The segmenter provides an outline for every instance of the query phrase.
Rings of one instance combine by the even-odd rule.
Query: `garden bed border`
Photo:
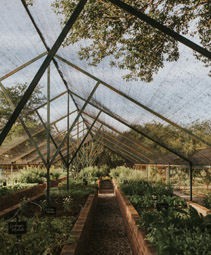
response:
[[[73,237],[75,241],[73,244],[67,245],[64,246],[60,254],[61,255],[82,255],[86,254],[86,250],[88,243],[93,221],[95,211],[97,203],[98,197],[98,193],[96,190],[94,194],[90,194],[85,204],[80,213],[79,217],[74,225],[74,226],[71,232],[71,237]]]
[[[16,191],[16,192],[3,196],[0,197],[0,217],[1,217],[9,212],[14,210],[18,208],[19,206],[20,200],[22,200],[24,198],[28,198],[31,200],[33,200],[38,197],[43,195],[45,191],[46,187],[46,182],[42,183],[44,184],[38,184],[32,187]],[[50,180],[50,187],[54,187],[58,186],[58,184],[67,179],[66,175],[65,177],[62,177],[57,180]]]
[[[119,208],[121,212],[126,229],[127,233],[133,253],[135,255],[156,255],[156,248],[150,245],[150,244],[146,239],[145,241],[146,234],[141,230],[140,230],[136,224],[136,221],[141,219],[138,213],[135,209],[131,203],[121,192],[118,188],[114,180],[113,179],[114,190],[118,204]]]

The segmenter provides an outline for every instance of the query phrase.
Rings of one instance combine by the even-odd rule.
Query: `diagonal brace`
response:
[[[34,90],[43,75],[50,63],[53,58],[64,40],[66,36],[75,22],[79,15],[83,9],[85,4],[86,4],[87,0],[80,0],[79,4],[76,7],[67,23],[60,34],[53,46],[49,52],[43,63],[36,74],[25,93],[24,94],[19,103],[15,109],[9,120],[2,131],[0,135],[0,145],[1,145],[18,117],[23,109]]]
[[[69,163],[69,165],[72,163],[78,152],[78,150],[79,152],[82,145],[83,145],[87,137],[90,133],[93,127],[101,113],[101,110],[96,117],[92,124],[88,130],[86,134],[82,140],[79,146],[72,157]]]
[[[74,127],[81,115],[87,105],[95,92],[98,87],[100,83],[98,81],[97,83],[87,99],[82,107],[79,112],[77,116],[73,122],[71,126],[68,130],[68,131],[65,136],[63,140],[58,148],[56,152],[52,158],[49,164],[52,165],[53,162],[58,153],[61,148],[62,146],[63,148],[64,143]]]

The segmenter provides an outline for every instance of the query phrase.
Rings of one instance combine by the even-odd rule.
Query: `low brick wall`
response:
[[[151,248],[149,242],[145,240],[145,234],[140,230],[136,224],[136,221],[140,219],[140,216],[131,203],[121,192],[118,188],[114,181],[113,183],[114,185],[114,190],[121,213],[122,214],[130,244],[134,255],[156,255],[157,253],[155,248],[151,246]]]
[[[94,214],[96,208],[98,197],[98,193],[97,191],[89,196],[85,205],[81,211],[80,215],[73,228],[71,232],[72,236],[75,240],[75,243],[74,243],[70,245],[66,245],[64,246],[60,255],[82,255],[86,254],[86,250],[89,239],[90,233],[91,231]]]
[[[8,208],[17,204],[19,204],[20,200],[24,198],[24,197],[29,198],[34,197],[44,192],[46,188],[46,182],[43,184],[39,184],[33,187],[27,189],[21,190],[11,194],[5,196],[1,196],[0,199],[0,212]],[[50,187],[57,187],[59,183],[67,179],[66,175],[65,177],[60,178],[57,180],[50,180]]]
[[[38,185],[37,185],[27,189],[18,191],[14,193],[5,196],[1,196],[0,199],[0,211],[1,211],[10,207],[14,205],[19,203],[21,199],[22,199],[25,197],[30,198],[42,193],[43,193],[46,188],[46,184],[40,184]]]

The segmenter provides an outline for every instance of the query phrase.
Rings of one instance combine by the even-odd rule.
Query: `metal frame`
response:
[[[146,15],[142,13],[138,10],[131,6],[119,0],[108,0],[115,5],[116,5],[133,15],[147,23],[153,27],[168,35],[178,41],[197,52],[206,57],[210,59],[211,59],[211,52],[202,47],[195,43],[191,41],[185,37],[177,33],[171,29],[166,26],[165,26],[153,19]]]
[[[131,142],[131,140],[123,135],[122,133],[112,127],[108,125],[102,121],[98,120],[98,122],[102,124],[104,126],[116,133],[120,136],[124,138],[124,139],[129,141]],[[124,142],[118,141],[119,142],[130,148],[134,151],[141,155],[145,158],[149,160],[150,161],[156,162],[153,160],[155,159],[153,159],[139,151],[136,150],[132,147],[128,145],[123,143]],[[137,143],[135,143],[138,146],[142,148],[143,148],[142,145],[141,145]],[[87,115],[92,118],[94,118],[88,114],[84,112],[83,114]],[[132,142],[134,145],[134,141],[133,140]],[[114,139],[116,139],[115,137]],[[145,150],[145,147],[144,148]]]
[[[75,65],[69,61],[63,58],[58,55],[54,56],[57,58],[68,65],[72,67],[78,71],[95,80],[96,81],[100,82],[102,85],[116,93],[130,101],[137,105],[141,108],[161,119],[169,124],[174,127],[186,133],[195,139],[202,142],[207,145],[210,146],[211,146],[211,144],[199,137],[194,134],[185,128],[184,128],[165,117],[146,106],[132,98],[124,93],[101,80],[96,77],[97,76],[92,75],[81,68]]]
[[[64,40],[69,31],[75,22],[77,18],[83,9],[85,4],[86,4],[87,0],[80,0],[80,1],[76,7],[67,23],[60,34],[53,46],[49,52],[43,63],[24,94],[19,103],[16,107],[14,111],[9,120],[2,131],[0,135],[0,145],[2,144],[5,138],[9,132],[28,100],[47,68]]]
[[[127,148],[131,151],[135,152],[136,155],[138,154],[142,156],[140,157],[142,161],[145,162],[146,162],[146,160],[142,158],[144,157],[142,153],[140,153],[133,148],[129,146],[126,144],[125,144],[117,139],[117,138],[112,136],[107,133],[105,135],[105,131],[103,134],[97,134],[103,137],[104,139],[108,140],[114,144],[116,146],[121,148],[122,151],[123,149],[123,148],[119,146],[123,146]],[[114,143],[113,140],[117,141],[117,143]],[[136,156],[133,154],[133,156],[135,156],[136,158]],[[138,159],[139,157],[140,156],[137,156]],[[89,122],[88,124],[90,124]]]
[[[46,162],[36,143],[32,137],[36,134],[31,135],[29,131],[20,116],[22,110],[43,74],[49,66],[51,61],[53,61],[60,75],[60,76],[66,87],[68,90],[68,86],[63,76],[54,57],[70,29],[77,19],[87,1],[88,0],[81,0],[73,12],[70,18],[59,36],[51,49],[49,49],[38,27],[34,21],[32,16],[24,0],[21,0],[29,16],[48,52],[47,56],[20,101],[15,109],[13,104],[11,106],[14,110],[9,120],[0,135],[0,146],[18,117],[31,141],[48,170],[59,152],[64,163],[66,163],[60,151],[64,144],[64,140],[67,139],[67,165],[68,167],[69,151],[69,136],[77,120],[81,117],[83,118],[83,110],[89,102],[90,97],[88,98],[83,107],[79,109],[72,95],[73,93],[70,94],[79,112],[72,126],[69,129],[69,91],[68,94],[68,105],[67,124],[68,128],[67,133],[60,146],[57,146],[53,138],[50,133],[50,129],[51,125],[50,120],[50,101],[55,100],[50,98],[50,69],[48,69],[48,88],[47,111],[47,127],[41,130],[47,130],[47,159]],[[153,19],[142,13],[138,10],[127,4],[119,0],[109,0],[111,3],[116,5],[155,28],[170,36],[176,40],[206,57],[211,59],[211,52],[196,44]],[[168,123],[176,128],[181,130],[195,139],[204,143],[209,146],[211,146],[211,144],[184,128],[178,125],[167,118],[149,108],[109,85],[64,59],[58,56],[55,56],[60,60],[73,67],[79,71],[87,75],[97,81],[97,87],[101,82],[101,84],[147,111]],[[190,173],[191,201],[192,199],[192,162],[187,158],[163,144],[130,125],[125,121],[107,111],[95,106],[95,107],[114,119],[115,119],[128,127],[138,133],[186,161],[190,164]],[[0,78],[1,81],[43,57],[47,54],[47,52],[45,52],[34,58]],[[50,139],[52,140],[56,148],[56,152],[50,161]],[[80,147],[84,144],[85,139],[78,147],[75,153],[80,151]],[[146,156],[142,154],[143,157],[147,158]],[[88,130],[88,133],[92,132]],[[58,95],[55,99],[59,97]],[[98,120],[96,119],[94,123]],[[67,93],[65,92],[61,94]]]

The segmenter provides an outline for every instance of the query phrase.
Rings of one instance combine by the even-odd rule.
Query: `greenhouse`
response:
[[[44,0],[1,0],[0,43],[0,244],[0,255],[26,254],[57,255],[85,254],[126,255],[184,255],[211,254],[211,119],[209,115],[211,107],[211,3],[207,1],[175,1],[153,0],[148,1],[128,0]]]

